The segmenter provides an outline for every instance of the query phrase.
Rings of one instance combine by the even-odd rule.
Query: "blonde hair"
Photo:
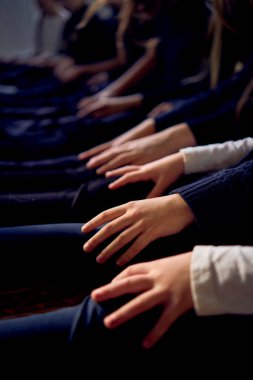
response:
[[[91,19],[96,13],[99,9],[108,3],[108,1],[106,0],[94,0],[89,6],[85,13],[83,18],[82,19],[76,27],[76,29],[83,29],[88,24]]]
[[[133,12],[134,7],[132,0],[123,0],[118,16],[119,22],[118,27],[116,33],[116,44],[117,54],[120,61],[124,64],[126,61],[126,54],[124,46],[124,35],[127,28]],[[79,30],[85,28],[91,19],[96,13],[99,9],[110,2],[107,0],[94,0],[89,6],[85,13],[83,18],[75,28]]]
[[[136,8],[135,7],[136,3],[135,0],[123,0],[122,6],[118,16],[119,22],[118,28],[116,34],[116,43],[118,55],[119,60],[124,64],[126,61],[126,53],[124,41],[124,37],[129,26],[132,18],[134,14]],[[136,41],[139,45],[144,47],[149,48],[153,47],[153,44],[155,47],[157,43],[156,39],[152,39],[152,41]],[[160,2],[157,0],[153,3],[158,7],[159,7]]]

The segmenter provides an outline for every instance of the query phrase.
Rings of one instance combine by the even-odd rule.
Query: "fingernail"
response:
[[[97,263],[101,264],[105,261],[103,257],[99,256],[97,256],[96,261]]]
[[[101,292],[99,291],[93,291],[91,295],[93,297],[91,298],[97,299],[97,296],[98,298],[101,294]]]
[[[83,245],[83,249],[87,252],[89,251],[89,243],[88,242]]]
[[[85,232],[87,228],[86,225],[86,224],[81,227],[81,232]]]
[[[123,266],[125,263],[125,261],[120,259],[116,261],[116,265],[121,266]]]
[[[115,319],[110,317],[111,318],[105,318],[104,322],[105,326],[109,328],[113,327],[116,323],[116,320]]]
[[[88,168],[91,168],[92,166],[92,161],[88,161],[86,164],[87,169]]]

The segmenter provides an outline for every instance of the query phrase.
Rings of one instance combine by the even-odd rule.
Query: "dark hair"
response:
[[[251,8],[253,9],[253,0],[213,0],[212,5],[212,14],[210,26],[212,34],[212,46],[210,56],[210,65],[211,87],[216,87],[219,77],[221,56],[224,30],[227,29],[234,33],[240,33],[242,27],[244,23],[244,18],[248,18],[248,13]]]

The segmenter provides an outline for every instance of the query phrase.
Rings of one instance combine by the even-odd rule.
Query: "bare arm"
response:
[[[155,67],[156,59],[156,48],[159,41],[155,41],[147,50],[145,54],[126,71],[121,77],[116,80],[105,89],[106,93],[108,93],[108,96],[117,96],[122,94],[151,71]]]

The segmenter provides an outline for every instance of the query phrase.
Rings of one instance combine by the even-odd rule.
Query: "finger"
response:
[[[136,173],[134,173],[126,174],[120,178],[108,185],[108,187],[112,190],[119,188],[126,185],[127,184],[132,183],[139,182],[143,180],[143,176],[142,173],[138,172]]]
[[[105,175],[107,177],[112,177],[122,175],[127,173],[130,172],[134,171],[140,168],[140,166],[134,165],[127,165],[127,166],[106,172]]]
[[[123,247],[134,239],[140,232],[140,228],[139,228],[135,225],[131,227],[124,231],[118,236],[104,249],[102,251],[96,259],[98,263],[103,263],[110,258],[118,251]]]
[[[158,116],[159,114],[159,110],[153,109],[155,110],[151,110],[153,111],[149,112],[147,116],[150,118],[154,118]]]
[[[145,235],[144,233],[140,235],[129,249],[119,258],[116,262],[117,265],[122,266],[124,265],[132,259],[146,247],[150,242],[149,238],[146,233]]]
[[[113,278],[112,282],[116,282],[123,279],[124,278],[131,276],[143,274],[147,274],[148,272],[148,264],[146,263],[137,263],[139,264],[132,265],[128,267],[119,274]]]
[[[79,109],[83,109],[81,108],[85,107],[90,104],[94,102],[97,98],[92,96],[93,97],[87,97],[82,99],[78,102],[77,107]]]
[[[129,226],[130,222],[128,218],[124,215],[123,216],[118,218],[114,221],[109,223],[102,228],[91,238],[85,243],[83,248],[86,252],[90,252],[108,238],[113,235],[120,231]],[[101,259],[99,258],[101,254],[97,257],[97,261],[100,263],[104,262],[106,260],[103,260],[103,254]]]
[[[149,348],[153,346],[167,331],[172,324],[176,319],[177,317],[170,308],[166,308],[152,330],[151,331],[145,338],[143,342],[143,347],[145,348]]]
[[[96,172],[98,173],[96,174],[104,174],[104,173],[113,169],[115,169],[128,164],[131,164],[131,156],[128,152],[124,152],[119,154],[114,158],[105,164],[99,167]]]
[[[152,308],[157,305],[157,295],[152,289],[141,294],[129,302],[124,305],[120,308],[105,318],[104,321],[105,326],[109,328],[114,328],[124,323],[142,313]]]
[[[148,199],[161,196],[164,190],[164,187],[162,183],[160,182],[158,182],[153,188],[147,196],[146,198]]]
[[[114,219],[119,217],[125,213],[125,207],[126,206],[122,205],[104,211],[93,218],[82,226],[81,231],[86,233],[91,231],[95,229],[97,227]]]
[[[89,160],[87,164],[86,163],[87,168],[95,168],[99,166],[112,159],[115,155],[119,153],[118,149],[112,148],[110,149],[109,149],[105,152],[103,152],[97,156],[94,157]]]
[[[85,117],[92,114],[94,112],[98,112],[98,107],[95,101],[94,103],[86,105],[87,106],[83,107],[78,111],[77,116],[80,117]]]
[[[111,147],[111,142],[108,142],[101,144],[95,147],[83,152],[78,155],[78,159],[81,160],[85,160],[89,158],[102,152]]]
[[[92,291],[91,296],[96,302],[101,302],[113,298],[121,296],[125,294],[132,294],[144,291],[150,289],[151,285],[150,281],[147,276],[141,275],[137,275],[130,278],[124,279],[120,281],[113,283],[108,284]]]

